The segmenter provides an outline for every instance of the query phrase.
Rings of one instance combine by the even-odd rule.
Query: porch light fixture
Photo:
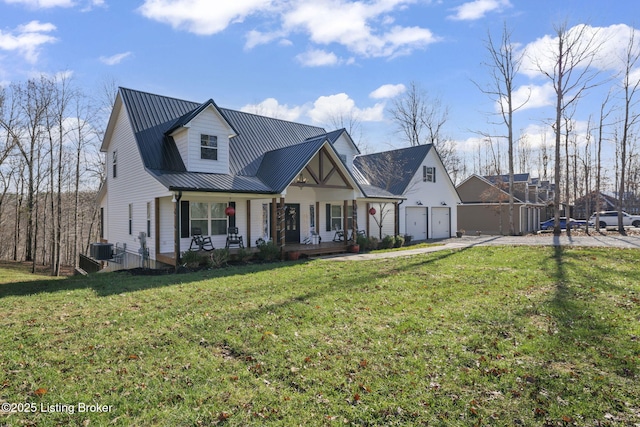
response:
[[[297,184],[303,185],[301,184],[306,184],[307,180],[304,176],[302,172],[301,172],[297,179]]]
[[[171,200],[172,203],[177,203],[177,201],[175,193],[173,193],[173,196]]]
[[[230,216],[234,216],[235,214],[235,209],[231,206],[229,206],[225,208],[225,215]]]
[[[441,204],[442,206],[446,206],[448,204],[444,201],[442,201]]]
[[[371,207],[368,212],[369,212],[370,216],[371,214],[372,216],[376,214],[376,209],[372,207]]]
[[[417,200],[416,203],[416,205],[421,206],[423,205],[423,202],[421,200]]]

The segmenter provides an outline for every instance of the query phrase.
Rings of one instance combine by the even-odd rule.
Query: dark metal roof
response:
[[[257,175],[263,182],[272,188],[278,193],[284,190],[304,167],[318,152],[327,141],[323,139],[314,139],[312,141],[298,144],[265,153],[263,160],[258,170]]]
[[[264,153],[299,144],[310,137],[327,134],[325,130],[318,127],[271,118],[233,110],[220,109],[237,131],[237,135],[230,140],[230,173],[235,174],[252,176],[256,175],[262,161]]]
[[[191,172],[169,172],[162,170],[149,170],[158,181],[170,190],[175,191],[179,190],[188,191],[238,192],[251,193],[273,193],[273,190],[262,182],[259,178],[255,177],[239,176],[235,175]]]
[[[418,170],[424,159],[432,147],[432,144],[428,144],[372,154],[359,156],[354,159],[354,165],[370,185],[381,189],[387,192],[397,196],[404,194],[411,180]]]

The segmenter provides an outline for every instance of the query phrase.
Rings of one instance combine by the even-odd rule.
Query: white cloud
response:
[[[39,53],[39,48],[45,44],[57,41],[56,37],[46,34],[56,30],[56,26],[50,23],[41,23],[38,21],[32,21],[24,25],[19,26],[13,31],[5,33],[0,30],[0,50],[13,51],[19,52],[29,63],[36,63]]]
[[[369,3],[359,1],[351,2],[343,0],[302,0],[294,4],[293,8],[282,13],[283,29],[286,33],[297,32],[307,33],[313,43],[324,45],[335,43],[342,45],[355,54],[365,57],[385,57],[408,53],[416,49],[424,47],[439,40],[427,29],[416,27],[404,27],[396,26],[389,28],[389,24],[393,22],[388,14],[407,5],[411,0],[379,0]]]
[[[632,32],[635,32],[636,45],[640,39],[640,31],[624,24],[612,25],[608,27],[592,27],[588,25],[580,24],[568,29],[567,38],[571,41],[580,34],[584,35],[578,41],[576,51],[587,47],[587,43],[591,40],[593,48],[598,48],[591,65],[601,71],[622,71],[626,52]],[[557,58],[556,52],[558,43],[558,37],[554,35],[545,35],[525,46],[521,72],[530,77],[541,76],[541,69],[552,74]]]
[[[138,10],[144,17],[170,25],[174,28],[202,35],[212,35],[224,30],[233,23],[242,22],[245,18],[259,13],[275,18],[276,26],[266,31],[252,30],[247,33],[245,46],[246,50],[277,40],[286,40],[290,34],[301,33],[309,37],[310,41],[317,45],[339,44],[354,54],[365,57],[391,57],[408,53],[426,46],[439,40],[429,29],[418,27],[404,27],[394,24],[393,13],[404,9],[417,0],[371,0],[367,1],[339,0],[239,0],[232,2],[213,2],[209,0],[145,0]]]
[[[241,108],[241,111],[290,121],[296,121],[302,114],[305,108],[298,106],[290,107],[287,105],[282,105],[274,98],[268,98],[257,104],[248,104]]]
[[[498,11],[511,6],[510,1],[508,0],[476,0],[462,4],[455,8],[456,12],[455,14],[448,17],[455,20],[475,20],[483,18],[488,12]]]
[[[551,82],[548,82],[542,85],[533,85],[533,84],[521,86],[512,92],[512,107],[518,111],[522,111],[530,109],[544,107],[554,105],[555,91]],[[496,103],[496,111],[500,112],[500,107]],[[505,101],[505,112],[506,110],[506,99]]]
[[[75,5],[75,2],[72,0],[3,0],[9,4],[20,4],[35,9],[47,8],[60,7],[71,7]]]
[[[405,85],[401,84],[386,84],[381,86],[369,94],[369,97],[375,99],[387,99],[392,98],[406,91]]]
[[[304,66],[309,67],[330,66],[337,65],[340,61],[338,57],[332,52],[327,52],[323,50],[312,49],[296,56],[296,59]]]
[[[110,66],[119,64],[121,62],[126,58],[132,55],[132,52],[125,52],[123,53],[119,53],[108,57],[102,56],[100,56],[99,60],[103,63]]]
[[[248,16],[263,10],[267,10],[273,7],[273,0],[236,0],[232,2],[225,2],[206,0],[145,0],[138,10],[143,16],[156,21],[169,24],[176,29],[184,30],[201,35],[211,35],[223,31],[232,23],[241,22]]]
[[[378,103],[371,107],[362,109],[357,107],[354,100],[344,93],[341,93],[332,95],[319,97],[313,104],[313,107],[308,111],[308,115],[315,124],[323,124],[330,123],[334,117],[353,117],[362,122],[375,122],[384,120],[384,103]]]

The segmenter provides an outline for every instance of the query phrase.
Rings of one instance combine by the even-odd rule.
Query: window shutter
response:
[[[228,222],[228,226],[231,227],[236,227],[236,216],[234,213],[234,215],[227,217],[229,218]],[[233,208],[237,215],[236,206],[236,202],[229,202],[229,204],[228,205]]]
[[[331,206],[330,204],[326,204],[326,231],[331,231]]]
[[[180,201],[181,207],[180,217],[181,225],[181,237],[190,237],[190,226],[189,205],[189,201]]]
[[[433,176],[433,181],[435,184],[436,180],[436,168],[434,167],[432,168]]]
[[[426,182],[427,180],[427,166],[423,166],[423,181]]]

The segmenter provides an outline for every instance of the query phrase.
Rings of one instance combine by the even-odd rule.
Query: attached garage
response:
[[[405,221],[406,227],[406,234],[412,236],[413,241],[421,240],[425,240],[428,238],[427,231],[427,226],[428,222],[427,217],[427,207],[406,207],[405,211],[406,213]]]
[[[451,224],[450,207],[432,207],[432,234],[431,238],[435,239],[446,238],[451,237],[450,228],[451,230]]]

